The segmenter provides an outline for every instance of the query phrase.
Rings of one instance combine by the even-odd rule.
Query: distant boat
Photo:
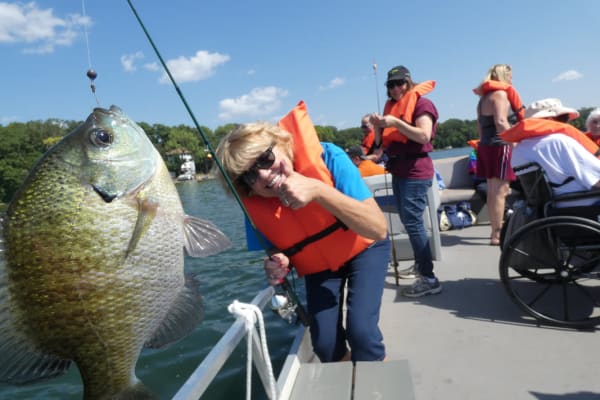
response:
[[[178,157],[183,161],[180,167],[181,174],[175,178],[179,181],[195,180],[196,173],[195,162],[190,154],[182,154]]]

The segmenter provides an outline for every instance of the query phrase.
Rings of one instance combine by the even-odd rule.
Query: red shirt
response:
[[[432,179],[434,175],[434,169],[432,160],[427,154],[433,150],[432,142],[421,144],[408,139],[407,143],[393,142],[387,147],[386,152],[389,158],[387,168],[392,174],[401,178],[422,179]],[[433,141],[436,132],[438,116],[438,112],[432,101],[424,97],[420,97],[417,101],[413,115],[412,125],[414,125],[416,120],[422,115],[427,114],[432,118],[433,122],[431,137]]]

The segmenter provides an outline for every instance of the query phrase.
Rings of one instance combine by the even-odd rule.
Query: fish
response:
[[[203,317],[202,300],[197,277],[184,273],[184,256],[201,257],[222,252],[231,246],[229,239],[211,222],[185,214],[173,181],[160,155],[143,130],[115,105],[108,109],[96,107],[85,121],[44,154],[36,163],[8,206],[0,229],[0,382],[20,385],[60,376],[75,363],[83,380],[83,399],[144,398],[157,397],[135,376],[135,366],[143,348],[160,348],[180,340],[194,330]]]

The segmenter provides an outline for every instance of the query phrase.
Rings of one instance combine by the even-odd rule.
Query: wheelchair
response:
[[[600,324],[600,206],[568,206],[569,202],[585,199],[595,203],[594,198],[600,202],[600,191],[591,191],[554,195],[552,191],[553,184],[549,182],[543,169],[535,162],[514,168],[520,184],[521,199],[513,203],[513,212],[505,221],[501,243],[501,255],[499,263],[499,272],[502,284],[510,297],[523,311],[541,323],[572,328],[590,328]]]

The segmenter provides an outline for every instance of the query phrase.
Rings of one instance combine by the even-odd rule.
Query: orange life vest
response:
[[[385,168],[369,159],[365,159],[367,160],[362,160],[358,166],[359,171],[362,177],[366,177],[371,176],[378,175],[386,173]]]
[[[508,99],[511,105],[512,110],[514,111],[517,116],[518,121],[524,120],[525,108],[518,93],[514,87],[504,82],[497,81],[493,80],[489,80],[484,82],[478,87],[473,90],[476,95],[482,96],[490,92],[501,90],[505,91]]]
[[[363,136],[363,138],[361,142],[361,147],[362,147],[365,154],[369,154],[370,151],[373,145],[375,135],[373,130],[370,130],[367,134]]]
[[[385,105],[383,115],[392,115],[410,124],[412,124],[413,113],[417,102],[420,97],[432,91],[435,86],[435,81],[429,80],[418,84],[404,94],[399,101],[394,101],[388,100]],[[388,127],[383,129],[382,136],[382,142],[384,147],[387,147],[391,142],[398,141],[404,143],[408,142],[408,138],[395,127]]]
[[[299,209],[295,210],[283,206],[278,198],[268,198],[256,196],[242,198],[242,200],[253,222],[258,229],[270,242],[287,255],[300,276],[328,270],[337,270],[346,262],[375,242],[361,236],[343,226],[335,217],[316,202],[312,202]],[[279,126],[292,134],[294,141],[294,170],[302,175],[316,178],[333,187],[333,180],[321,156],[323,150],[314,127],[307,112],[305,104],[301,101],[293,110],[279,121]],[[310,242],[302,247],[303,241]]]
[[[477,150],[480,140],[481,139],[472,139],[467,141],[467,144],[473,148],[473,149]]]
[[[509,129],[502,132],[498,135],[506,142],[519,142],[524,139],[546,135],[554,133],[561,133],[573,138],[583,146],[587,151],[596,156],[600,155],[600,147],[578,129],[571,125],[556,121],[538,118],[528,118],[518,123]]]

